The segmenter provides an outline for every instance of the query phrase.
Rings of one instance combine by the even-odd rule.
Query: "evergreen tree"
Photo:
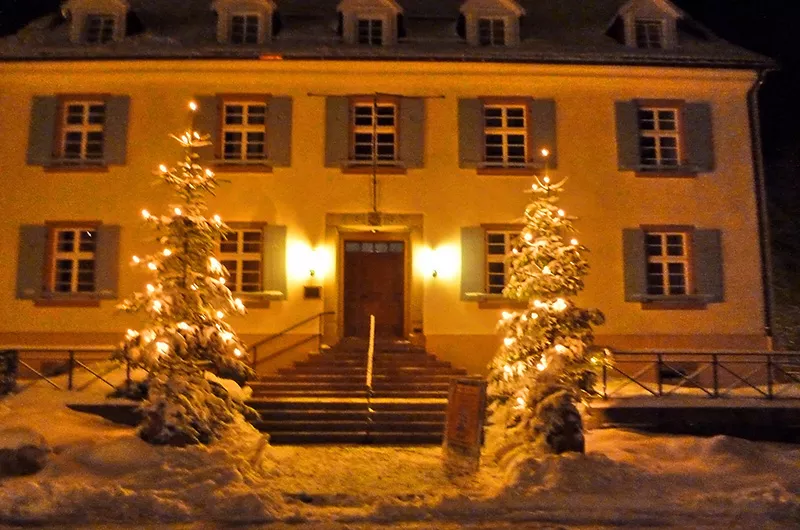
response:
[[[219,240],[230,230],[217,215],[206,219],[206,196],[213,194],[219,183],[214,173],[200,165],[195,149],[209,144],[207,137],[189,129],[179,137],[173,136],[185,150],[185,159],[172,169],[161,165],[155,175],[172,188],[177,203],[169,206],[169,215],[156,216],[142,210],[144,221],[157,232],[156,241],[162,250],[145,258],[133,257],[134,265],[143,266],[154,275],[154,280],[146,285],[145,292],[136,293],[120,305],[121,310],[145,314],[145,326],[141,331],[129,330],[114,358],[148,370],[148,395],[142,405],[144,419],[139,432],[143,439],[154,443],[209,443],[219,436],[224,426],[235,420],[238,414],[249,409],[228,394],[222,386],[208,379],[207,372],[243,380],[253,373],[244,361],[246,348],[225,319],[228,315],[243,314],[245,309],[241,300],[233,297],[226,283],[227,271],[215,256]]]
[[[507,427],[520,433],[525,440],[534,443],[547,452],[561,453],[567,450],[583,451],[583,428],[576,404],[591,396],[597,367],[607,361],[606,352],[590,350],[593,339],[592,325],[603,324],[604,318],[600,310],[579,308],[569,298],[583,289],[589,266],[584,256],[588,250],[572,237],[572,221],[557,204],[563,182],[555,184],[546,176],[532,185],[533,199],[525,209],[525,225],[507,259],[509,277],[503,293],[506,298],[528,302],[527,309],[514,312],[504,312],[498,326],[504,335],[503,345],[490,365],[489,395],[496,422],[505,422]]]

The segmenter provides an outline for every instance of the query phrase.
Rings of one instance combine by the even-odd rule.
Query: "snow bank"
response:
[[[486,452],[478,474],[452,477],[444,470],[439,447],[325,447],[269,446],[267,438],[243,422],[232,426],[222,443],[207,447],[163,447],[144,444],[131,428],[115,425],[101,418],[66,409],[65,402],[102,399],[106,388],[93,388],[81,393],[58,392],[39,383],[25,392],[0,401],[0,447],[12,447],[31,442],[46,444],[52,451],[46,468],[35,476],[0,479],[0,523],[51,523],[68,518],[73,524],[214,521],[220,523],[273,522],[314,526],[335,522],[371,525],[401,521],[430,523],[430,527],[479,520],[643,527],[658,525],[713,528],[742,527],[765,529],[792,528],[800,526],[800,446],[751,442],[723,436],[707,438],[655,435],[618,430],[600,430],[587,434],[587,455],[571,454],[538,458],[526,447],[506,440],[502,451]],[[489,436],[503,440],[498,431]]]

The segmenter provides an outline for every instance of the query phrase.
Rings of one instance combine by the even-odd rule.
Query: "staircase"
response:
[[[456,369],[422,349],[405,342],[380,342],[375,346],[372,396],[368,396],[366,384],[367,346],[365,340],[345,339],[334,347],[313,355],[289,368],[279,370],[277,375],[264,377],[250,384],[254,393],[249,404],[261,414],[261,420],[253,423],[259,430],[269,433],[272,444],[437,444],[442,442],[449,385],[453,378],[467,375],[464,370]]]

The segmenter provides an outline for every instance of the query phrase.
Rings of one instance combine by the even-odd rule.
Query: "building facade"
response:
[[[324,320],[325,341],[366,334],[373,314],[378,335],[424,343],[431,352],[473,372],[482,372],[500,342],[494,329],[502,309],[514,306],[501,295],[506,269],[503,259],[519,227],[534,175],[567,180],[562,205],[575,221],[593,269],[578,303],[603,310],[608,322],[597,330],[597,343],[615,348],[763,349],[769,347],[769,299],[764,276],[761,188],[752,100],[768,60],[717,39],[667,1],[540,2],[494,0],[457,2],[385,1],[298,2],[265,0],[189,1],[185,17],[145,0],[69,0],[61,13],[35,22],[0,44],[0,115],[5,117],[0,148],[3,266],[0,270],[0,344],[114,344],[137,320],[114,309],[121,298],[141,288],[148,279],[128,266],[131,256],[158,250],[140,218],[143,207],[155,214],[171,206],[166,190],[154,185],[153,169],[182,158],[179,146],[167,137],[191,126],[211,136],[212,146],[202,151],[202,161],[228,181],[209,205],[233,230],[220,245],[220,259],[231,272],[230,284],[250,309],[234,326],[250,341],[271,335],[320,312],[334,312]],[[186,107],[191,99],[200,106],[195,114]]]

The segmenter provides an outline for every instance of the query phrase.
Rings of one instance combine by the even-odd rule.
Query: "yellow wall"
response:
[[[187,125],[186,102],[195,95],[221,93],[271,93],[293,97],[292,167],[265,174],[232,173],[210,209],[228,221],[264,221],[288,226],[289,243],[326,244],[332,254],[334,241],[326,241],[325,213],[362,213],[371,209],[370,177],[323,167],[325,98],[308,94],[337,95],[375,92],[430,97],[427,101],[425,166],[402,175],[380,176],[379,207],[382,212],[424,215],[423,244],[412,248],[448,246],[458,260],[460,227],[514,221],[522,215],[532,177],[477,176],[475,170],[458,169],[457,103],[460,97],[519,95],[556,99],[559,168],[550,172],[555,179],[569,177],[562,205],[575,216],[581,242],[589,247],[592,270],[579,303],[604,310],[608,323],[597,330],[599,342],[639,344],[656,335],[663,344],[715,347],[735,343],[764,347],[763,315],[757,226],[746,95],[754,80],[753,72],[635,67],[567,66],[395,62],[239,61],[137,61],[0,63],[0,113],[3,117],[3,137],[0,141],[0,254],[0,344],[26,336],[20,333],[121,333],[137,319],[119,315],[108,300],[98,308],[43,308],[15,298],[18,225],[52,220],[91,219],[122,225],[120,294],[139,290],[145,278],[127,268],[128,257],[146,252],[150,235],[140,224],[139,210],[145,207],[155,214],[168,205],[164,187],[154,186],[153,168],[180,159],[180,148],[166,137]],[[686,224],[723,230],[725,303],[709,304],[706,310],[641,310],[640,304],[623,302],[622,230],[642,224]],[[131,96],[127,165],[99,173],[45,171],[25,164],[30,103],[34,94],[125,93]],[[716,167],[715,172],[684,179],[640,178],[617,169],[614,102],[638,98],[700,100],[712,103]],[[422,288],[422,324],[430,346],[470,366],[484,363],[488,346],[497,343],[493,333],[500,311],[460,300],[459,270],[455,262],[453,274],[415,276]],[[305,272],[290,272],[288,301],[272,303],[270,309],[254,309],[235,324],[241,333],[259,335],[277,331],[323,309],[323,302],[302,300]],[[338,288],[334,268],[321,278],[327,293]]]

